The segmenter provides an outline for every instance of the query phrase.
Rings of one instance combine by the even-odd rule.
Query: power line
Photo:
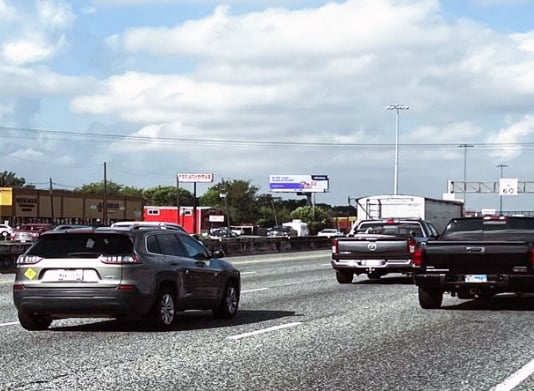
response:
[[[211,139],[170,137],[160,137],[138,136],[103,133],[92,133],[77,131],[68,131],[0,126],[0,130],[38,134],[45,135],[53,139],[62,140],[66,138],[78,139],[80,138],[96,142],[109,142],[109,140],[119,140],[127,142],[140,143],[144,144],[149,143],[174,145],[179,144],[183,144],[204,146],[219,146],[224,145],[238,147],[249,147],[253,146],[262,147],[282,147],[340,149],[350,149],[359,148],[366,149],[370,148],[377,149],[390,149],[396,145],[392,143],[354,143],[314,142],[292,141],[225,139],[209,138]],[[534,148],[534,142],[514,142],[512,143],[470,143],[480,149],[494,150],[525,148]],[[398,146],[406,149],[448,149],[457,148],[458,143],[399,143]],[[21,136],[4,134],[2,138],[21,138]]]

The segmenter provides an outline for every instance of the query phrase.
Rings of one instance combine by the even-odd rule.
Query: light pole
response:
[[[500,168],[500,178],[503,178],[503,169],[509,166],[504,164],[503,164],[499,164],[495,167]],[[500,195],[499,209],[499,215],[502,215],[502,207],[503,197],[504,196]]]
[[[465,211],[466,202],[467,182],[466,184],[467,176],[467,149],[472,147],[473,149],[474,145],[468,144],[461,144],[457,147],[464,148],[464,159],[463,176],[464,188],[463,186],[464,192],[464,209]]]
[[[229,215],[228,208],[227,197],[228,193],[226,192],[220,192],[219,195],[219,197],[224,199],[225,211],[226,217],[227,229],[229,229]]]
[[[398,104],[386,106],[386,110],[395,110],[396,114],[396,121],[395,144],[395,152],[394,175],[394,190],[393,194],[397,196],[398,190],[398,160],[399,150],[398,152],[399,146],[399,110],[408,110],[409,106],[402,105]]]

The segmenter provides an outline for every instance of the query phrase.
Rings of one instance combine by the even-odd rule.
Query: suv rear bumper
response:
[[[13,297],[16,308],[20,311],[57,317],[83,317],[87,316],[96,317],[141,317],[148,313],[152,305],[152,298],[146,295],[142,295],[137,289],[125,291],[114,288],[87,288],[83,289],[75,288],[70,289],[62,288],[37,288],[27,287],[21,290],[13,291]]]

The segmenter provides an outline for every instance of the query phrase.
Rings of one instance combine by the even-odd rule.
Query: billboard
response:
[[[213,174],[209,173],[180,173],[176,175],[179,182],[189,183],[200,182],[205,183],[209,183],[213,182]]]
[[[269,189],[271,192],[318,193],[328,192],[329,187],[328,176],[326,175],[269,175]]]

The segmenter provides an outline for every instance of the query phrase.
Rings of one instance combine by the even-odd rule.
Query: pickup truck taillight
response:
[[[531,264],[534,268],[534,248],[530,250],[530,254]]]
[[[412,254],[412,265],[418,267],[422,266],[423,256],[423,251],[421,246],[419,245],[420,246],[416,246],[413,253]]]
[[[333,254],[337,254],[338,252],[338,240],[336,239],[335,238],[332,242],[332,252]]]
[[[415,238],[411,237],[407,240],[407,250],[409,254],[413,254],[415,250],[417,242],[416,242]]]

